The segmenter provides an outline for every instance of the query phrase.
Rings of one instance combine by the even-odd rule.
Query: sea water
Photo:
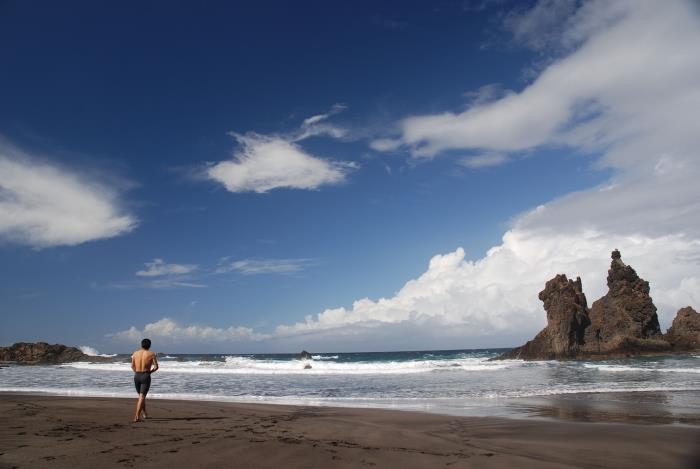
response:
[[[594,395],[600,393],[639,396],[644,392],[660,393],[666,397],[661,405],[680,406],[700,414],[700,355],[692,355],[601,361],[560,361],[489,360],[506,350],[504,349],[359,353],[327,353],[313,355],[311,360],[301,360],[294,354],[265,354],[243,355],[209,354],[166,355],[159,358],[160,369],[154,376],[149,397],[175,399],[388,408],[466,415],[498,415],[504,408],[503,403],[544,396]],[[0,368],[0,392],[37,392],[68,396],[135,397],[129,355],[116,355],[107,362],[82,362],[48,366],[12,366]]]

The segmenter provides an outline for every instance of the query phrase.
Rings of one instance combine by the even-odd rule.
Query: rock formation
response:
[[[91,360],[95,357],[90,357],[77,348],[58,344],[49,344],[44,342],[32,343],[26,343],[20,342],[8,347],[0,347],[0,362],[4,362],[26,364],[56,364],[70,362]]]
[[[674,320],[665,337],[675,351],[681,351],[700,350],[700,313],[696,312],[692,307],[688,306],[679,310]]]
[[[590,322],[587,310],[587,301],[583,292],[580,277],[574,281],[569,279],[563,274],[555,277],[547,282],[544,290],[539,293],[539,298],[544,304],[544,308],[547,314],[547,325],[535,338],[524,345],[505,354],[504,358],[514,358],[537,357],[541,359],[552,359],[575,358],[584,344],[583,340],[585,331]]]
[[[299,359],[304,360],[311,360],[312,358],[312,357],[311,353],[310,353],[305,350],[303,350],[299,355]]]
[[[655,307],[649,294],[650,290],[649,283],[638,276],[634,269],[623,262],[619,251],[612,251],[612,260],[607,279],[608,292],[593,304],[589,312],[591,326],[586,331],[584,339],[585,344],[584,351],[590,355],[619,356],[649,352],[658,352],[670,349],[669,344],[663,340]]]
[[[667,336],[661,333],[656,309],[650,296],[649,283],[638,276],[634,269],[623,262],[619,250],[612,253],[612,260],[607,279],[608,292],[588,309],[579,277],[576,281],[568,280],[565,275],[558,275],[546,283],[545,289],[538,295],[547,313],[547,325],[533,340],[504,354],[500,358],[518,358],[530,360],[559,359],[609,358],[666,353],[674,351],[700,350],[700,315],[690,308],[680,310]]]

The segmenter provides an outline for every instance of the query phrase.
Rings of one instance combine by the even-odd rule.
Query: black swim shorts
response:
[[[151,381],[151,377],[149,372],[136,372],[134,376],[134,382],[137,393],[142,394],[145,396],[148,392],[150,387]]]

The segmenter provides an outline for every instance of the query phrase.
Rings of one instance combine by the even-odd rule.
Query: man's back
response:
[[[139,349],[133,353],[132,358],[133,367],[135,372],[146,372],[150,371],[155,357],[155,353],[149,350]]]

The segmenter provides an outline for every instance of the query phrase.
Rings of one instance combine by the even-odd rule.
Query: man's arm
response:
[[[132,354],[131,359],[131,365],[132,371],[136,371],[135,361],[134,354]]]
[[[150,373],[154,373],[155,372],[159,369],[159,365],[157,360],[157,356],[154,352],[153,361],[151,367]]]

